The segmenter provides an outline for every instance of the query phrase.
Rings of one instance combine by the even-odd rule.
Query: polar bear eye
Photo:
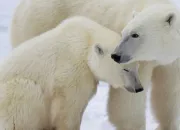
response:
[[[95,48],[96,52],[101,55],[105,54],[104,53],[102,48],[98,45],[96,45]]]
[[[136,38],[138,38],[140,36],[136,33],[135,33],[131,35],[131,37]]]
[[[124,70],[124,71],[129,72],[129,70],[125,69]]]

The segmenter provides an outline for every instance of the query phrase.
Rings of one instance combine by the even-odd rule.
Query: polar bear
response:
[[[116,62],[121,63],[142,62],[146,61],[146,65],[151,65],[151,67],[147,67],[144,69],[152,69],[150,75],[146,75],[150,79],[152,84],[151,97],[151,103],[153,112],[158,123],[159,123],[158,130],[179,130],[180,126],[180,122],[179,118],[180,114],[180,105],[179,101],[180,97],[179,95],[180,91],[180,75],[179,71],[180,67],[180,44],[179,46],[180,38],[180,11],[175,6],[167,4],[163,4],[150,7],[146,9],[137,15],[124,29],[122,33],[122,40],[119,46],[117,47],[112,55],[112,57]]]
[[[0,96],[1,94],[0,103],[0,130],[10,130],[14,129],[21,130],[41,130],[45,129],[68,130],[79,130],[80,128],[81,118],[84,110],[89,101],[96,91],[97,81],[101,80],[109,83],[116,87],[122,87],[123,82],[122,79],[127,79],[131,74],[125,71],[116,63],[112,60],[110,55],[113,51],[119,42],[120,36],[116,33],[84,17],[77,16],[67,19],[55,28],[26,42],[14,49],[4,62],[0,66]],[[138,91],[143,91],[142,87],[136,79],[133,80],[134,89]]]
[[[15,11],[12,22],[11,27],[11,39],[13,47],[15,47],[26,40],[31,39],[31,38],[49,30],[55,27],[63,20],[68,17],[76,15],[82,15],[92,19],[102,25],[120,34],[126,24],[131,20],[133,15],[145,8],[151,5],[159,3],[169,3],[169,0],[49,0],[22,0],[18,6]],[[118,130],[124,130],[128,129],[135,130],[139,130],[141,126],[143,130],[144,130],[145,122],[145,92],[140,93],[136,95],[129,93],[120,89],[113,90],[113,88],[110,88],[108,108],[108,112],[110,121],[116,126]],[[124,98],[128,103],[124,103]]]

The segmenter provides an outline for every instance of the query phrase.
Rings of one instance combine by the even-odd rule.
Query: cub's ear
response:
[[[135,18],[136,14],[137,16],[139,12],[138,13],[135,9],[132,13],[132,17]]]
[[[104,53],[104,52],[101,46],[97,44],[96,46],[95,44],[95,52],[99,55],[103,55]]]
[[[170,25],[172,25],[174,23],[176,15],[175,17],[175,13],[171,12],[170,14],[169,12],[165,19],[165,22],[169,24]]]

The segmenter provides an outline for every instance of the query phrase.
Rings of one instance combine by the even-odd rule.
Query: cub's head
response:
[[[137,74],[136,71],[138,68],[138,66],[132,66],[134,67],[130,69],[134,71],[130,71],[127,69],[123,69],[123,67],[111,59],[111,55],[115,48],[118,44],[120,40],[120,36],[114,32],[106,29],[100,34],[96,34],[96,37],[92,44],[93,44],[89,51],[88,58],[88,64],[91,70],[95,76],[98,80],[104,81],[108,83],[112,86],[116,88],[120,87],[125,89],[131,92],[135,93],[143,91],[143,88],[138,80],[135,75]]]
[[[119,63],[123,63],[135,61],[156,61],[158,64],[163,65],[171,63],[177,59],[180,55],[180,25],[179,12],[176,8],[171,5],[165,5],[161,4],[163,5],[158,5],[152,6],[144,10],[135,16],[133,20],[129,22],[127,26],[123,29],[122,34],[122,39],[120,43],[112,54],[111,56],[115,61]]]

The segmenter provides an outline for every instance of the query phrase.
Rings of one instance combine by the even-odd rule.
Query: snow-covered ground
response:
[[[106,107],[108,95],[108,85],[105,83],[101,82],[98,87],[98,92],[90,102],[84,114],[81,127],[81,130],[115,130],[111,124],[109,123],[106,110]],[[16,6],[18,4],[19,0],[0,0],[0,61],[11,51],[11,47],[10,44],[8,31],[11,18],[13,11],[13,10]],[[178,4],[176,5],[180,7],[180,0],[172,0]],[[149,130],[152,130],[152,128],[149,128]]]

